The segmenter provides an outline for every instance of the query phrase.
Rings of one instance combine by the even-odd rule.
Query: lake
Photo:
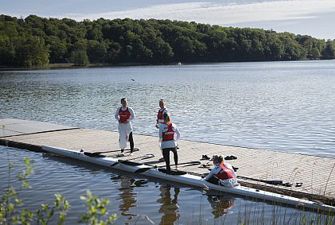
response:
[[[68,69],[0,72],[0,118],[14,118],[36,120],[81,127],[116,131],[118,126],[113,116],[121,97],[128,97],[129,105],[135,110],[134,133],[156,135],[155,121],[159,98],[165,99],[173,121],[181,129],[182,139],[227,145],[330,157],[335,157],[334,145],[335,141],[335,60],[325,61],[272,62],[185,65],[74,69]],[[30,179],[33,188],[22,194],[31,207],[35,207],[43,200],[51,200],[55,192],[64,193],[72,206],[69,216],[69,224],[77,222],[79,213],[84,209],[79,198],[88,188],[96,195],[109,198],[112,203],[110,210],[118,214],[118,224],[148,224],[148,218],[157,224],[190,224],[194,223],[211,224],[235,224],[249,215],[248,222],[257,224],[261,215],[268,222],[279,214],[299,221],[300,215],[305,213],[292,209],[253,201],[233,196],[205,196],[201,191],[183,186],[179,187],[159,181],[152,181],[139,185],[134,185],[139,178],[134,178],[127,174],[117,175],[113,172],[48,155],[1,147],[0,187],[2,191],[7,184],[8,172],[8,159],[14,162],[20,169],[23,156],[32,158],[35,172]]]

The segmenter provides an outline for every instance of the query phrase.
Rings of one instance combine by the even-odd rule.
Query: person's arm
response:
[[[119,112],[120,108],[118,108],[115,113],[115,118],[118,122],[119,120]]]
[[[206,181],[210,179],[210,178],[216,174],[216,167],[215,167],[213,168],[212,168],[209,174],[204,178]]]
[[[129,107],[128,108],[128,109],[131,115],[129,119],[127,120],[129,121],[133,120],[135,118],[135,114],[133,109]]]

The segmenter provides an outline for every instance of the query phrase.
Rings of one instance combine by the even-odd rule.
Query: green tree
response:
[[[320,59],[321,55],[321,54],[318,48],[316,47],[312,48],[308,53],[308,58],[311,59]]]
[[[86,51],[82,50],[76,50],[72,52],[71,58],[71,62],[74,63],[75,66],[87,66],[89,63],[89,61]]]
[[[109,41],[111,42],[106,43],[108,47],[107,46],[107,51],[106,62],[111,63],[116,63],[120,62],[120,57],[122,48],[120,44],[117,42]]]
[[[14,45],[10,39],[6,36],[1,36],[0,34],[0,66],[10,66],[14,65],[15,55],[15,49]]]
[[[97,41],[93,40],[89,40],[88,42],[87,53],[89,60],[89,61],[94,63],[105,62],[105,60],[107,52],[106,44],[103,42],[101,43]]]
[[[181,36],[175,40],[174,46],[175,58],[179,61],[191,61],[192,56],[194,53],[194,48],[192,40],[189,37]]]
[[[49,61],[49,55],[48,50],[43,39],[39,37],[33,36],[29,36],[31,37],[23,37],[16,40],[15,61],[18,66],[27,67],[29,68],[34,67],[44,67],[48,65]]]
[[[53,63],[62,63],[66,61],[67,53],[67,46],[65,41],[59,39],[59,37],[55,36],[48,36],[46,40],[46,43],[49,49],[49,54],[50,62]]]
[[[334,41],[327,42],[305,35],[295,35],[291,33],[278,33],[261,29],[223,27],[221,26],[179,21],[149,19],[145,20],[119,19],[109,20],[101,18],[94,21],[86,20],[79,22],[69,19],[42,18],[34,15],[21,19],[0,14],[0,66],[40,67],[46,65],[48,60],[52,63],[68,62],[76,60],[76,65],[87,65],[88,61],[96,63],[137,63],[164,64],[178,61],[189,62],[208,62],[282,60],[318,59],[334,59]]]
[[[326,43],[326,45],[322,52],[322,58],[325,59],[334,59],[335,57],[335,51],[334,42],[330,40],[329,39]]]
[[[272,32],[270,33],[268,33],[267,38],[266,45],[265,43],[264,51],[265,57],[269,60],[281,60],[284,54],[284,46],[280,39],[278,38],[279,37]]]

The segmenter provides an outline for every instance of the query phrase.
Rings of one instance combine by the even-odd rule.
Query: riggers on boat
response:
[[[118,159],[106,156],[94,156],[83,151],[74,151],[56,147],[46,146],[42,146],[42,149],[47,152],[62,156],[87,162],[105,167],[142,175],[149,177],[157,178],[165,180],[202,188],[243,196],[275,203],[280,203],[304,209],[326,212],[335,213],[335,207],[321,203],[307,200],[270,192],[242,186],[239,185],[233,188],[229,188],[222,186],[213,184],[206,181],[199,176],[197,176],[181,171],[171,171],[169,172],[164,169],[160,169],[153,166],[143,164],[124,160],[118,160]]]

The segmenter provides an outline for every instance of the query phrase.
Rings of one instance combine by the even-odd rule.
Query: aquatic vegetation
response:
[[[53,196],[55,197],[52,205],[42,203],[38,209],[34,210],[28,209],[24,202],[20,197],[20,192],[31,187],[28,178],[33,172],[33,167],[29,158],[24,158],[25,169],[17,174],[16,179],[12,179],[13,165],[9,160],[8,165],[8,187],[6,188],[1,196],[0,205],[0,224],[3,225],[22,224],[27,225],[32,224],[45,225],[57,222],[57,225],[63,225],[66,220],[67,213],[70,207],[69,203],[62,194],[57,193]],[[94,195],[88,190],[86,196],[79,196],[87,204],[87,211],[81,217],[81,222],[84,222],[89,225],[108,225],[113,223],[117,219],[116,214],[109,216],[107,208],[109,201],[108,199],[101,199]],[[16,189],[13,184],[17,181],[21,182],[20,188]]]

